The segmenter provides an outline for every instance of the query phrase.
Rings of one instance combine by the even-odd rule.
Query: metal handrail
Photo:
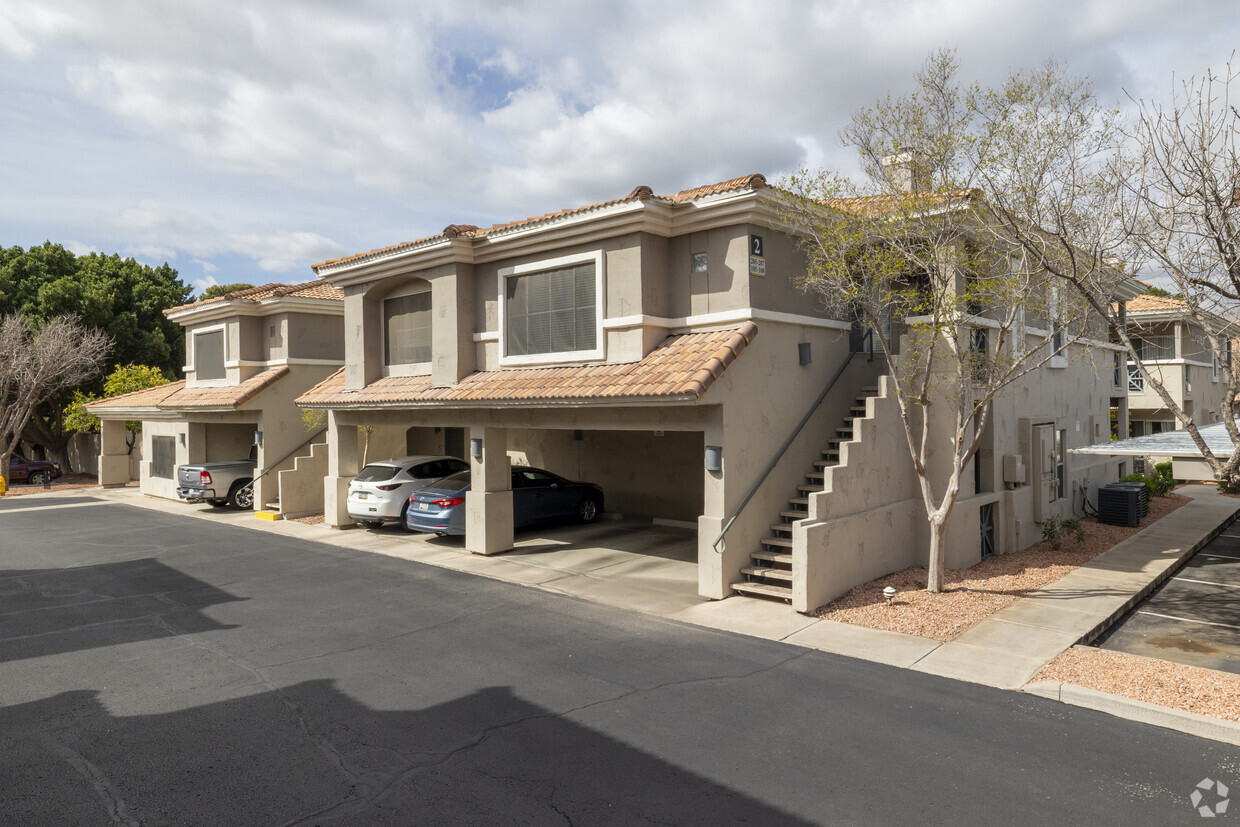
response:
[[[720,548],[726,534],[789,448],[818,409],[852,362],[852,355],[848,358],[830,380],[793,432],[784,443],[758,480],[751,488],[740,505],[727,521],[712,546],[717,554],[722,554],[726,549],[726,543]]]
[[[247,488],[253,489],[253,485],[260,479],[265,476],[295,454],[305,446],[311,443],[319,436],[328,430],[325,426],[318,430],[296,447],[290,451],[279,460],[268,465],[266,469],[251,479],[249,483],[241,487],[241,491]]]

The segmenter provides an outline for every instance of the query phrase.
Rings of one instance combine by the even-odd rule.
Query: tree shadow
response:
[[[419,710],[375,710],[354,701],[328,680],[314,680],[163,714],[120,716],[110,714],[94,691],[77,691],[0,709],[0,788],[5,791],[6,817],[22,823],[347,824],[627,824],[807,823],[789,814],[516,696],[508,687],[487,688]]]
[[[0,663],[193,633],[236,628],[215,622],[201,611],[218,604],[243,600],[168,566],[153,557],[134,560],[58,569],[0,570]]]

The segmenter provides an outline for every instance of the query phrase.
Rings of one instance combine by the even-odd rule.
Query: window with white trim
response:
[[[195,333],[193,338],[195,379],[199,381],[222,379],[226,378],[225,330],[221,328],[207,332]]]
[[[426,290],[417,293],[386,298],[382,305],[385,348],[385,366],[422,364],[432,362],[431,328],[432,324],[432,305],[431,292]]]
[[[1145,336],[1133,338],[1133,343],[1138,355],[1142,361],[1149,361],[1170,360],[1175,358],[1175,352],[1174,337],[1169,335]]]
[[[504,278],[504,351],[506,356],[514,357],[596,351],[599,344],[598,306],[596,262],[589,261],[562,268],[509,275]]]

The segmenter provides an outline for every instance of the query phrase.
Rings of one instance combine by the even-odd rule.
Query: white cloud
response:
[[[0,223],[26,222],[39,242],[55,228],[67,237],[210,264],[223,256],[245,256],[265,272],[280,272],[331,256],[427,235],[452,222],[491,223],[623,195],[640,183],[664,193],[757,171],[771,178],[806,164],[849,168],[855,162],[836,137],[851,113],[889,91],[902,94],[930,50],[956,46],[965,78],[996,84],[1010,70],[1038,66],[1050,55],[1093,77],[1102,101],[1122,101],[1122,90],[1165,98],[1173,71],[1183,78],[1227,59],[1240,27],[1226,3],[1177,4],[1167,0],[1050,0],[1036,5],[970,0],[870,0],[866,3],[738,0],[526,2],[319,3],[229,0],[135,0],[113,5],[89,0],[5,0],[0,11],[0,103],[10,104],[0,152],[25,161],[14,173],[27,193],[0,206]],[[98,211],[110,216],[101,224],[87,220]]]
[[[216,271],[217,266],[211,261],[212,257],[239,255],[253,260],[264,272],[285,273],[323,259],[341,255],[348,251],[343,245],[320,234],[304,231],[283,231],[238,233],[225,231],[198,216],[179,209],[165,207],[152,201],[144,201],[102,219],[132,239],[129,251],[145,260],[174,261],[179,250],[185,252],[209,274]]]

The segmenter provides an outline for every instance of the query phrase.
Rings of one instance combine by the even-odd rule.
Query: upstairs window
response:
[[[431,291],[424,291],[418,293],[384,299],[383,312],[386,366],[429,363],[432,359],[431,328]]]
[[[504,321],[504,356],[509,357],[534,357],[553,354],[600,357],[600,328],[598,264],[596,259],[558,268],[525,273],[503,274]],[[540,361],[535,358],[521,361]]]
[[[1149,336],[1133,338],[1133,342],[1138,355],[1142,361],[1170,360],[1175,358],[1174,338],[1168,334],[1161,336]]]
[[[198,333],[193,336],[195,379],[200,381],[205,380],[216,380],[226,378],[225,361],[225,332],[222,328],[208,332]]]

